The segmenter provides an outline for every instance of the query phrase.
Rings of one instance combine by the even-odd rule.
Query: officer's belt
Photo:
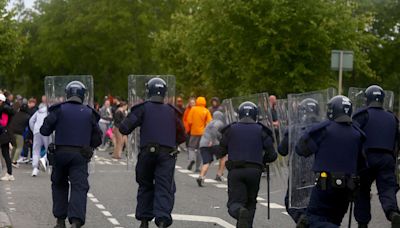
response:
[[[250,162],[242,161],[232,161],[228,160],[226,163],[226,166],[228,170],[237,169],[247,168],[251,168],[260,169],[262,171],[264,167],[260,164]]]
[[[56,145],[55,148],[56,153],[57,151],[68,152],[81,152],[83,147],[75,146],[64,146]]]
[[[352,191],[356,190],[359,186],[360,180],[359,182],[359,177],[355,175],[347,175],[343,173],[335,172],[317,172],[316,175],[316,184],[321,190],[325,190],[333,188],[334,189],[348,189]]]
[[[177,150],[173,148],[165,146],[163,146],[159,144],[148,144],[145,146],[141,147],[141,151],[147,152],[150,153],[165,153],[176,154],[177,152]]]

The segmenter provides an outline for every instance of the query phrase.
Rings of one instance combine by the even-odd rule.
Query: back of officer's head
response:
[[[257,121],[258,114],[258,110],[257,106],[253,103],[248,101],[244,102],[239,106],[239,119],[241,120],[247,118],[249,118],[255,121]]]
[[[85,85],[82,82],[78,81],[70,81],[72,82],[68,83],[65,89],[67,100],[73,100],[78,101],[81,103],[83,103],[84,99],[85,99],[86,89]],[[75,99],[78,98],[78,100]]]
[[[327,115],[328,119],[338,122],[351,122],[352,106],[352,104],[349,98],[345,96],[339,95],[334,97],[328,102],[327,106]]]
[[[376,85],[370,85],[366,90],[364,95],[365,95],[367,106],[382,107],[383,107],[383,105],[385,97],[385,93],[383,89],[380,86]]]
[[[310,98],[306,98],[299,103],[298,108],[298,112],[300,116],[301,121],[304,122],[313,122],[317,120],[319,116],[320,108],[319,103],[317,100]]]
[[[152,78],[146,83],[146,87],[147,97],[150,101],[161,102],[163,102],[166,95],[167,89],[167,85],[165,81],[163,79],[159,78]]]

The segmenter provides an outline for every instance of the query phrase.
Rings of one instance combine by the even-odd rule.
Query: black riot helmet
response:
[[[352,106],[352,104],[349,98],[345,96],[339,95],[334,97],[328,102],[327,106],[327,115],[328,119],[333,120],[337,122],[351,122]]]
[[[319,116],[320,108],[318,101],[314,99],[310,98],[306,98],[299,103],[298,108],[298,112],[302,123],[303,122],[313,122],[317,121]]]
[[[382,107],[384,102],[385,94],[384,90],[379,86],[377,85],[371,85],[373,86],[369,86],[365,91],[365,95],[367,104],[369,106],[373,105],[374,106]]]
[[[146,90],[148,98],[153,101],[163,102],[165,96],[167,91],[167,85],[165,81],[163,79],[159,78],[151,78],[146,84]]]
[[[82,104],[85,98],[86,90],[86,89],[85,85],[82,82],[78,81],[70,81],[72,82],[68,83],[65,89],[67,100],[73,97],[76,97],[80,99]]]
[[[258,108],[257,107],[253,102],[247,101],[240,104],[239,109],[239,118],[240,120],[244,118],[250,118],[254,120],[255,121],[257,121],[258,112]]]

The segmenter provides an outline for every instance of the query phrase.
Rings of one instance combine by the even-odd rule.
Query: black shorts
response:
[[[200,149],[201,157],[202,155],[203,164],[208,164],[214,161],[214,156],[218,159],[222,159],[220,158],[224,157],[222,149],[218,146],[213,146],[211,147],[201,147]]]

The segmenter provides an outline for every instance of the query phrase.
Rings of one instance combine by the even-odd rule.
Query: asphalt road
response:
[[[134,171],[127,169],[125,160],[112,160],[107,152],[98,152],[95,164],[95,172],[90,175],[91,188],[88,195],[87,219],[85,227],[91,228],[126,227],[139,227],[139,223],[134,219],[137,186]],[[215,182],[216,165],[214,164],[207,176],[206,187],[199,188],[195,180],[196,174],[185,169],[187,165],[187,154],[181,153],[178,158],[175,177],[177,188],[175,207],[173,212],[175,220],[171,227],[182,228],[194,227],[199,228],[214,228],[218,227],[231,228],[235,227],[235,221],[228,215],[226,206],[227,198],[226,182]],[[15,228],[42,228],[53,227],[55,223],[51,210],[52,206],[50,184],[50,175],[42,173],[37,177],[31,177],[31,166],[22,164],[19,169],[14,169],[15,182],[0,182],[0,211],[5,211],[9,216]],[[262,178],[256,215],[254,223],[255,228],[267,227],[276,228],[296,227],[285,211],[283,200],[286,189],[286,178],[284,173],[279,174],[272,168],[273,174],[271,180],[271,219],[267,221],[267,191],[266,178]],[[372,199],[373,211],[373,220],[370,227],[390,227],[384,216],[374,190]],[[347,227],[348,216],[344,218],[342,227]],[[353,219],[353,227],[357,227]],[[156,227],[153,222],[152,227]],[[286,163],[282,160],[281,164]]]

